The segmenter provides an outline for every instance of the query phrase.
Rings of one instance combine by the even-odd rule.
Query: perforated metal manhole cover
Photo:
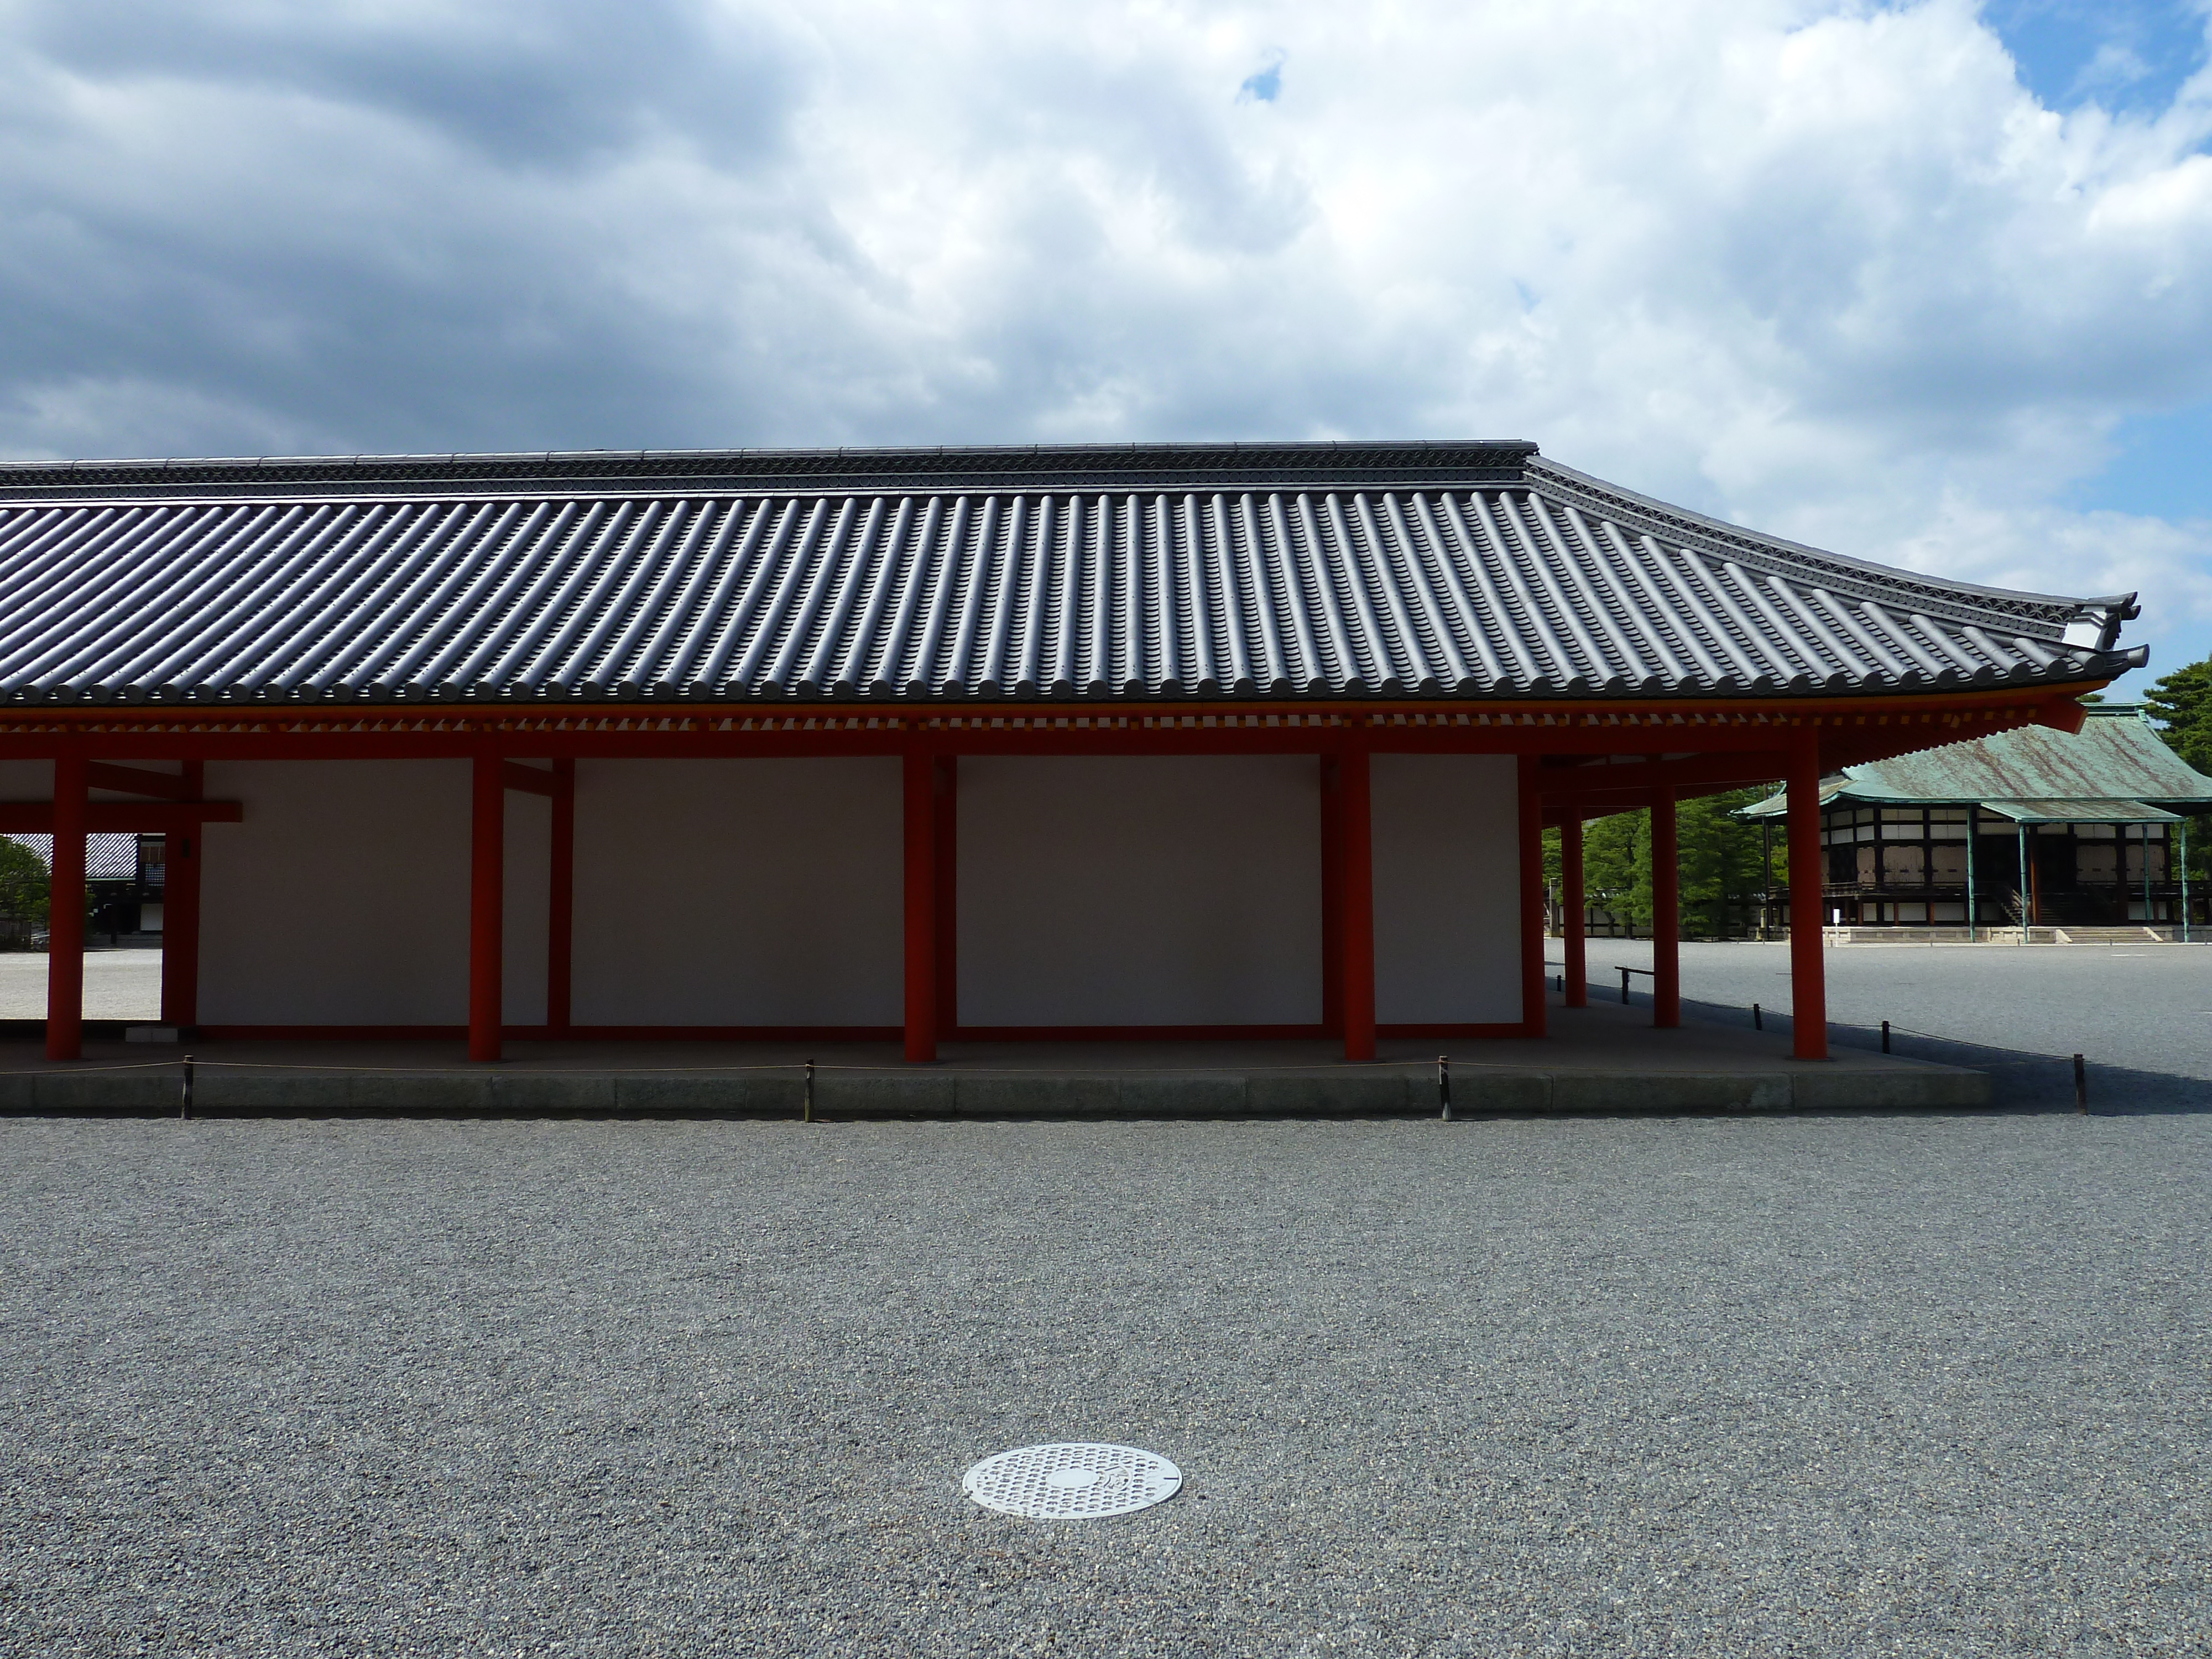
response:
[[[972,1466],[963,1478],[963,1491],[980,1505],[998,1512],[1032,1518],[1091,1518],[1125,1514],[1163,1502],[1180,1491],[1182,1474],[1176,1465],[1153,1453],[1127,1446],[1091,1443],[1064,1443],[1025,1447],[997,1454]]]

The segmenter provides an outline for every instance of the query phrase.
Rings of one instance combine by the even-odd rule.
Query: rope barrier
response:
[[[166,1060],[129,1064],[78,1066],[28,1070],[0,1070],[0,1077],[56,1076],[73,1076],[104,1073],[180,1067],[184,1062]]]
[[[1893,1024],[1892,1029],[1896,1034],[1914,1036],[1925,1040],[1963,1047],[1984,1048],[1995,1046],[1972,1039],[1947,1036]],[[2040,1051],[2026,1051],[2032,1058],[2008,1061],[1990,1062],[1993,1064],[2027,1064],[2045,1060],[2069,1063],[2073,1056],[2045,1054]]]

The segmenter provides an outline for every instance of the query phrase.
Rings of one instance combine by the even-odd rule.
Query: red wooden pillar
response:
[[[936,896],[939,874],[936,845],[938,771],[934,757],[919,748],[909,748],[903,756],[904,1056],[910,1062],[933,1061],[937,1057],[938,1028],[937,989],[938,945]]]
[[[1342,785],[1340,763],[1334,756],[1322,755],[1318,762],[1321,848],[1322,1023],[1325,1036],[1341,1038],[1344,1034],[1342,956]]]
[[[1564,963],[1564,1003],[1568,1008],[1587,1007],[1586,912],[1583,861],[1583,824],[1578,809],[1571,807],[1561,824],[1562,869],[1562,933]]]
[[[1346,746],[1339,761],[1340,798],[1338,902],[1340,912],[1340,998],[1345,1055],[1347,1060],[1372,1060],[1376,1055],[1376,1007],[1370,783],[1370,756],[1364,747]]]
[[[196,823],[165,838],[161,1023],[185,1032],[198,1024],[198,970],[199,949],[203,823]],[[189,760],[183,766],[187,800],[199,801],[204,795],[204,764]]]
[[[1822,850],[1820,844],[1820,789],[1822,773],[1816,734],[1808,730],[1790,753],[1787,779],[1787,829],[1794,1057],[1802,1060],[1827,1059],[1823,945],[1824,909]]]
[[[52,848],[49,890],[46,1055],[50,1060],[70,1060],[82,1058],[82,997],[86,874],[87,769],[83,753],[72,750],[58,757],[54,765]]]
[[[473,761],[469,959],[468,1055],[471,1061],[495,1061],[501,1055],[505,775],[501,758],[495,755],[478,755]]]
[[[935,992],[936,1031],[940,1042],[952,1039],[958,1024],[957,994],[957,759],[950,755],[937,757],[933,767],[935,878],[933,923],[936,942]]]
[[[550,1036],[559,1040],[570,1036],[572,1021],[575,761],[558,758],[553,763],[554,790],[550,799],[550,839],[546,1015]]]
[[[1544,951],[1542,805],[1536,756],[1524,754],[1516,757],[1516,801],[1517,805],[1522,1036],[1540,1037],[1546,1035],[1547,1020]]]
[[[1653,920],[1654,1025],[1662,1029],[1678,1028],[1680,1023],[1679,948],[1680,927],[1679,854],[1675,796],[1672,787],[1656,791],[1651,803],[1651,848],[1654,912]]]

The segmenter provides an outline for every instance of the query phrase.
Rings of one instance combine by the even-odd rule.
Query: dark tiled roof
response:
[[[648,453],[0,465],[0,696],[16,702],[858,699],[1463,698],[1852,694],[2104,679],[2142,659],[2112,647],[2132,597],[2084,600],[1954,584],[1806,549],[1632,495],[1544,460],[1525,442]]]

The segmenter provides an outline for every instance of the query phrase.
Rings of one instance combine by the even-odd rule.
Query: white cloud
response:
[[[1570,465],[1845,552],[2069,592],[2142,586],[2154,633],[2212,630],[2212,526],[2061,506],[2125,418],[2212,396],[2212,75],[2143,115],[2042,108],[1972,7],[1700,0],[1458,4],[747,6],[641,0],[614,30],[597,6],[0,4],[0,446],[18,453],[1411,434],[1528,435]]]

